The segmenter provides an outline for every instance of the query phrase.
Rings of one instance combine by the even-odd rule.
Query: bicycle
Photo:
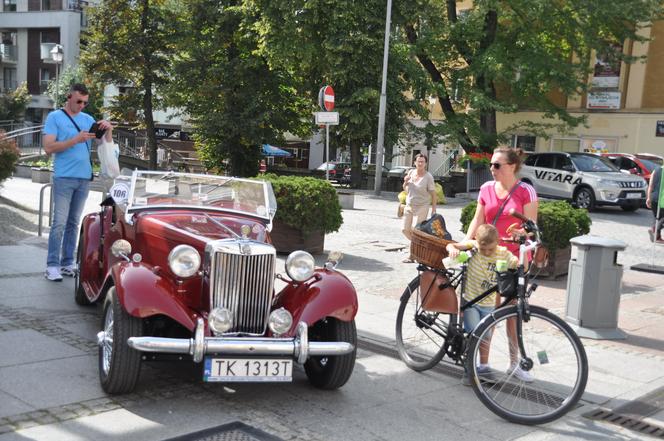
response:
[[[542,307],[530,305],[528,300],[538,286],[530,280],[532,267],[526,270],[528,252],[540,246],[540,233],[536,224],[518,213],[510,212],[521,220],[527,235],[519,240],[519,264],[517,270],[499,278],[499,282],[471,301],[464,301],[466,262],[458,269],[439,269],[422,263],[418,264],[418,275],[408,285],[401,297],[396,324],[396,339],[399,355],[410,368],[416,371],[424,371],[438,364],[446,355],[458,365],[464,365],[474,391],[480,401],[494,413],[509,421],[522,424],[541,424],[552,421],[564,415],[578,402],[584,392],[588,375],[588,363],[584,347],[576,333],[560,318]],[[423,310],[423,293],[429,293],[431,286],[420,288],[421,275],[426,271],[432,271],[447,278],[447,285],[453,287],[462,300],[455,313],[445,313]],[[464,332],[462,318],[463,311],[495,292],[499,292],[504,298],[499,307],[486,317],[469,333]],[[489,364],[492,368],[490,372],[478,372],[480,349],[484,345],[489,348]],[[532,377],[533,382],[526,382],[515,375],[514,362]],[[510,338],[507,333],[508,322],[516,322],[516,335]],[[498,289],[506,285],[512,284],[512,289]],[[434,276],[431,283],[437,283]]]

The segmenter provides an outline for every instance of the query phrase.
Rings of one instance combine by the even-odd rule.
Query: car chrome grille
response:
[[[248,244],[241,244],[236,242],[215,251],[211,256],[211,276],[210,280],[211,298],[211,307],[223,307],[229,309],[233,315],[233,327],[224,334],[236,334],[263,335],[266,330],[273,294],[274,275],[276,258],[274,248],[270,245],[254,243]],[[246,254],[247,249],[251,252]]]
[[[621,188],[640,188],[644,185],[643,184],[642,182],[634,181],[620,181],[619,183]]]

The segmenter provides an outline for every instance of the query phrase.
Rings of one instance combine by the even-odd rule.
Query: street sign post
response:
[[[324,124],[326,128],[325,162],[326,166],[325,176],[327,181],[329,178],[329,167],[328,163],[329,153],[329,125],[339,125],[339,116],[338,112],[332,112],[335,104],[335,97],[333,88],[327,84],[319,90],[318,102],[320,107],[325,112],[315,112],[315,118],[316,124]]]

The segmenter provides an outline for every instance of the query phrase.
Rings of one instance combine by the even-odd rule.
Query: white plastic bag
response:
[[[120,170],[118,158],[119,158],[119,147],[117,144],[104,140],[99,145],[97,151],[101,167],[101,175],[108,177],[113,179],[120,175]]]

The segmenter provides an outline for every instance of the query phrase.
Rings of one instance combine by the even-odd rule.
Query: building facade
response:
[[[53,102],[46,94],[46,87],[64,68],[78,63],[81,32],[86,26],[85,7],[95,1],[69,0],[3,0],[0,13],[0,33],[2,40],[0,44],[1,65],[0,74],[0,81],[3,91],[15,90],[19,84],[26,82],[28,90],[32,97],[26,117],[29,122],[41,123],[47,114],[53,107]],[[62,45],[63,61],[56,64],[50,53],[56,44]]]
[[[626,41],[620,49],[626,54],[639,57],[646,56],[645,62],[639,61],[633,64],[609,65],[601,55],[596,55],[593,73],[589,79],[590,91],[582,96],[556,98],[558,104],[565,107],[573,116],[587,116],[587,127],[579,126],[570,133],[547,132],[548,137],[537,137],[527,131],[510,133],[513,145],[532,151],[542,151],[650,153],[664,156],[664,74],[664,21],[659,21],[642,30],[642,35],[651,39],[643,43]],[[522,121],[543,121],[542,113],[525,111],[512,114],[498,114],[498,132]]]

